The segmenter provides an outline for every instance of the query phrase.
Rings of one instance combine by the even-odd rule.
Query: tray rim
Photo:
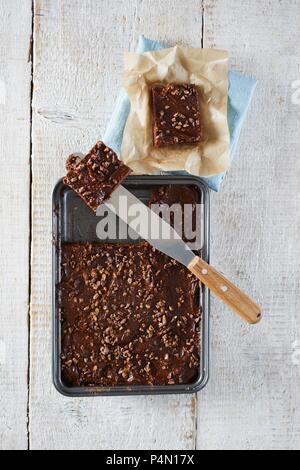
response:
[[[61,342],[60,327],[60,320],[57,307],[57,292],[56,288],[57,282],[57,253],[59,241],[58,213],[57,206],[60,193],[65,185],[61,178],[55,186],[52,196],[52,234],[53,238],[52,247],[52,377],[53,383],[57,391],[62,395],[69,398],[99,397],[116,396],[167,395],[194,394],[202,390],[207,384],[209,380],[210,346],[210,291],[202,285],[203,301],[201,347],[201,362],[199,378],[194,384],[171,385],[151,386],[147,385],[143,386],[137,386],[96,387],[68,387],[64,385],[61,378],[60,361],[60,346]],[[125,187],[129,185],[140,186],[144,183],[149,186],[154,185],[167,185],[171,184],[184,185],[196,185],[202,194],[204,208],[205,232],[205,240],[203,252],[203,259],[209,263],[210,259],[210,191],[207,185],[197,177],[190,175],[156,175],[154,176],[149,175],[145,176],[130,176],[122,183]]]

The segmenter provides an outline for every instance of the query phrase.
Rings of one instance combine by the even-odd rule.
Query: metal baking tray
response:
[[[96,227],[99,220],[78,196],[60,180],[55,187],[53,194],[53,298],[52,306],[53,314],[53,381],[56,388],[63,396],[72,397],[117,396],[136,395],[185,394],[199,392],[207,384],[209,377],[209,332],[210,294],[206,287],[202,286],[200,294],[202,310],[201,335],[201,359],[198,378],[195,383],[189,384],[153,386],[148,385],[140,386],[90,387],[68,387],[63,382],[61,372],[61,322],[59,310],[58,288],[61,277],[61,243],[76,242],[102,242],[97,238]],[[131,176],[123,183],[125,187],[138,197],[141,201],[147,204],[153,187],[174,185],[193,186],[198,190],[203,208],[203,248],[201,255],[205,261],[209,262],[210,248],[210,198],[209,189],[198,178],[191,176]],[[127,242],[116,240],[117,243]]]

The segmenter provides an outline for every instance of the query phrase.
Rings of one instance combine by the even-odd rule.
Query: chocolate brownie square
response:
[[[153,137],[155,147],[159,147],[170,146],[178,144],[193,144],[201,141],[202,135],[202,128],[200,120],[200,115],[198,101],[197,86],[188,84],[178,85],[169,84],[165,86],[161,85],[154,86],[152,90],[153,112],[154,116]]]
[[[83,158],[72,155],[68,158],[66,166],[67,170],[67,175],[64,180],[65,184],[72,188],[86,203],[95,213],[98,207],[108,200],[117,187],[124,181],[132,170],[120,161],[114,151],[109,148],[102,142],[98,142],[92,150]]]

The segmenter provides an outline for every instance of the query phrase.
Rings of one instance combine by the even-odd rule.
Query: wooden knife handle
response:
[[[243,319],[250,324],[257,324],[262,318],[262,312],[259,306],[245,294],[216,270],[199,257],[195,257],[195,259],[189,264],[188,269],[206,286],[218,297]]]

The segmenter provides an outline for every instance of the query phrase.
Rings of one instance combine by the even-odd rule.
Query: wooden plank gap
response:
[[[201,47],[204,48],[205,40],[205,0],[202,0],[202,6],[201,4],[202,12],[202,32],[201,43]]]
[[[32,295],[31,282],[31,274],[32,266],[31,268],[32,248],[32,220],[33,222],[32,210],[33,206],[32,201],[32,187],[33,183],[32,162],[33,141],[32,137],[33,115],[33,104],[34,82],[34,43],[35,9],[35,0],[32,0],[31,11],[31,35],[29,49],[28,62],[31,63],[31,82],[30,105],[30,144],[29,167],[29,241],[28,245],[29,253],[28,258],[29,262],[28,267],[28,360],[27,383],[28,388],[27,411],[27,449],[30,450],[30,382],[31,360],[31,355],[30,357],[31,349],[31,299]]]
[[[198,448],[198,413],[199,399],[199,395],[197,394],[196,393],[192,403],[194,418],[194,449],[197,450]],[[204,48],[204,43],[205,21],[205,0],[201,0],[200,8],[201,10],[201,48]]]

